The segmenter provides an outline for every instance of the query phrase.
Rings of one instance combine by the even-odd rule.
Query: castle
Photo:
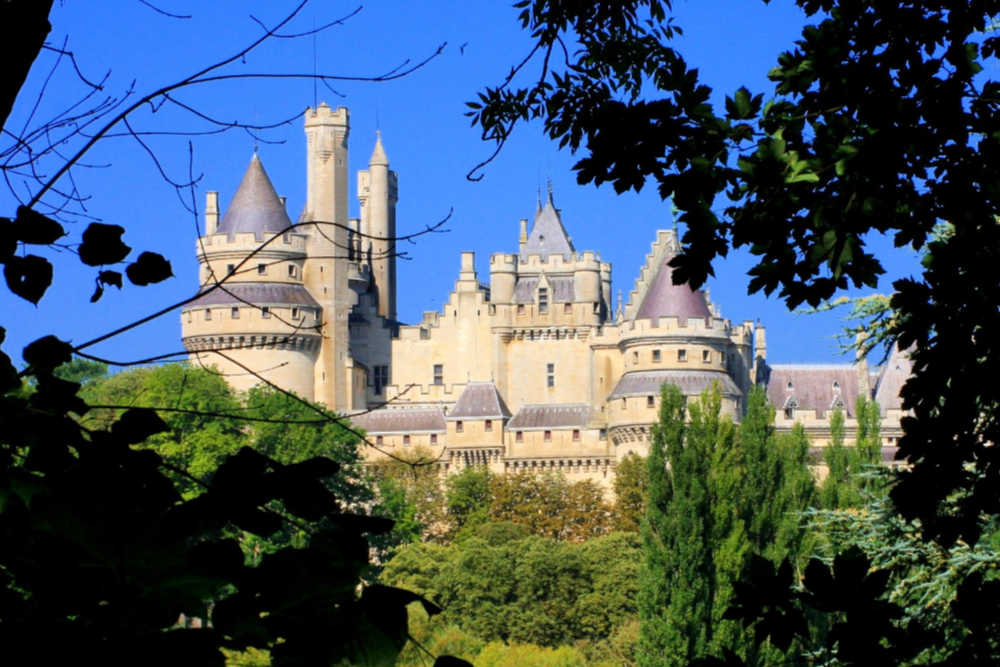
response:
[[[216,366],[237,390],[259,383],[258,376],[346,415],[369,435],[371,458],[421,447],[433,451],[446,471],[482,464],[496,471],[562,471],[570,480],[586,478],[609,486],[617,461],[632,452],[645,454],[658,411],[660,384],[671,382],[692,398],[717,382],[726,412],[739,420],[750,386],[763,383],[776,410],[776,428],[784,431],[801,422],[817,448],[829,440],[829,417],[837,407],[845,411],[847,440],[856,431],[855,400],[858,395],[874,397],[882,410],[883,455],[890,460],[900,431],[899,389],[911,370],[906,356],[895,351],[882,369],[869,370],[864,360],[842,365],[768,365],[764,326],[747,321],[737,325],[723,318],[704,292],[673,283],[668,262],[679,249],[674,231],[659,231],[625,304],[612,305],[611,268],[596,252],[575,250],[550,191],[529,225],[521,219],[517,252],[492,254],[487,284],[479,280],[472,251],[460,253],[456,284],[440,312],[427,312],[420,323],[407,325],[397,321],[395,248],[398,181],[378,135],[367,169],[357,173],[360,219],[348,219],[348,109],[319,105],[306,111],[307,198],[295,227],[256,154],[221,218],[218,192],[207,193],[205,234],[197,243],[202,295],[182,309],[183,341],[194,363]]]

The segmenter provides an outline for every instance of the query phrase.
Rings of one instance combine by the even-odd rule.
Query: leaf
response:
[[[126,275],[132,283],[138,286],[145,286],[152,283],[157,283],[173,276],[172,268],[169,262],[159,254],[145,251],[136,260],[126,268]]]
[[[37,373],[50,373],[56,367],[72,360],[73,347],[68,343],[59,339],[52,335],[49,335],[34,341],[24,348],[22,355],[25,362]]]
[[[17,246],[17,240],[14,235],[12,222],[6,218],[0,218],[0,262],[4,262],[7,258],[11,257],[16,250]]]
[[[63,227],[57,222],[23,205],[18,207],[17,214],[12,227],[12,231],[15,238],[25,243],[46,245],[54,242],[65,235]]]
[[[4,275],[9,289],[15,294],[36,305],[52,283],[53,270],[51,265],[46,259],[33,255],[22,257],[13,256],[7,259],[4,269]]]
[[[460,658],[449,656],[439,656],[433,664],[433,667],[473,667],[472,664]]]
[[[120,417],[111,428],[112,435],[125,444],[134,444],[142,442],[152,435],[169,430],[167,425],[151,408],[131,408]]]
[[[79,256],[82,262],[90,266],[96,266],[121,262],[129,253],[132,249],[121,241],[121,237],[125,230],[122,226],[99,223],[91,223],[82,235],[82,242],[78,249]]]
[[[94,292],[90,299],[91,304],[98,301],[104,293],[104,284],[114,285],[120,290],[122,286],[122,274],[117,271],[105,270],[100,272],[97,278]]]

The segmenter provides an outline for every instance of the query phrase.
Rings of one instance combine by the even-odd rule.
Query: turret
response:
[[[305,131],[307,138],[307,193],[306,204],[300,222],[318,224],[302,228],[308,236],[307,251],[303,280],[306,287],[323,309],[322,345],[315,371],[315,400],[337,410],[349,408],[346,374],[343,370],[348,354],[349,335],[348,314],[355,300],[348,284],[347,141],[349,130],[349,114],[346,108],[331,109],[325,102],[316,107],[305,110]]]
[[[219,212],[218,205],[218,191],[208,191],[206,195],[205,222],[205,235],[208,236],[214,234],[217,228]]]
[[[377,131],[375,147],[369,162],[369,170],[359,172],[358,194],[361,205],[362,235],[362,244],[366,254],[369,248],[371,252],[371,269],[378,297],[378,314],[392,320],[396,320],[396,265],[395,261],[396,207],[398,196],[398,179],[396,173],[388,169],[389,162],[383,146],[381,133]]]

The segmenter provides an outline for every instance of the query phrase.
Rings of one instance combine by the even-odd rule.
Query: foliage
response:
[[[579,542],[608,533],[611,529],[612,509],[605,503],[603,490],[590,480],[583,480],[569,483],[562,474],[537,474],[527,472],[514,474],[492,476],[490,484],[491,500],[489,510],[490,519],[494,521],[508,521],[525,525],[533,534],[552,538]]]
[[[468,527],[472,527],[484,523],[487,519],[491,496],[492,475],[486,467],[470,466],[455,474],[448,477],[446,481],[446,497],[447,509],[454,533]]]
[[[436,601],[445,611],[432,622],[435,628],[417,628],[427,636],[451,624],[483,642],[498,641],[556,647],[583,640],[594,642],[609,640],[622,625],[635,616],[635,584],[639,558],[639,546],[635,534],[615,533],[578,544],[511,532],[511,524],[499,531],[488,530],[494,524],[484,524],[479,530],[498,539],[490,541],[471,534],[447,546],[424,543],[403,546],[383,569],[382,582],[407,588]]]
[[[223,664],[222,647],[242,652],[251,647],[268,650],[276,662],[383,664],[401,650],[406,636],[405,606],[420,597],[398,589],[381,586],[358,587],[370,553],[365,534],[387,532],[391,521],[344,513],[323,482],[339,473],[339,463],[320,456],[287,465],[244,446],[224,459],[198,493],[185,498],[166,472],[164,459],[144,441],[165,435],[171,427],[150,408],[132,407],[95,430],[82,425],[90,407],[79,397],[80,385],[55,377],[55,368],[70,360],[71,345],[49,336],[27,346],[23,355],[36,389],[29,397],[6,393],[21,387],[8,356],[0,354],[0,533],[0,570],[4,581],[0,634],[10,655],[31,655],[42,663],[67,663],[85,655],[102,663],[119,664],[141,653],[152,664]],[[255,566],[247,563],[236,539],[228,536],[234,528],[268,539],[287,523],[293,523],[308,533],[301,547],[285,546],[263,556]],[[212,624],[196,629],[175,626],[180,615],[210,618]]]
[[[398,460],[380,461],[369,468],[380,486],[387,484],[389,489],[402,491],[405,502],[413,508],[411,520],[419,525],[423,539],[438,542],[447,541],[450,528],[446,511],[445,496],[440,473],[435,463],[436,455],[426,448],[416,447],[411,451],[397,455]]]
[[[616,467],[613,487],[616,499],[614,520],[616,530],[638,532],[644,511],[644,504],[648,488],[648,468],[646,460],[637,454],[631,453],[619,461]]]
[[[226,457],[236,453],[241,447],[250,444],[245,434],[246,422],[225,415],[240,415],[241,406],[238,398],[223,378],[210,371],[180,363],[132,369],[103,379],[91,381],[82,390],[82,397],[91,405],[120,407],[93,409],[81,418],[82,424],[89,428],[109,429],[128,407],[161,407],[170,409],[157,413],[169,429],[141,441],[139,446],[154,450],[172,469],[172,475],[185,498],[197,496],[203,489],[197,480],[207,480]]]
[[[842,409],[836,408],[830,413],[830,442],[824,450],[824,455],[827,471],[821,487],[821,496],[822,506],[826,508],[842,508],[855,506],[858,500],[852,480],[850,472],[851,467],[850,462],[851,455],[844,442],[844,414]]]
[[[994,79],[1000,40],[994,29],[1000,4],[994,0],[881,3],[873,0],[796,0],[809,22],[795,42],[787,46],[768,75],[774,86],[769,99],[744,87],[729,93],[722,111],[708,105],[710,91],[670,42],[679,32],[668,0],[631,0],[580,4],[538,0],[518,0],[518,20],[534,41],[533,49],[498,86],[486,89],[470,107],[472,122],[500,147],[518,124],[539,117],[552,140],[582,154],[575,167],[579,183],[611,183],[618,193],[652,184],[679,209],[685,249],[674,261],[674,279],[698,287],[712,272],[712,262],[733,247],[745,247],[759,259],[750,272],[750,291],[776,292],[793,308],[804,302],[816,306],[850,285],[873,287],[885,267],[867,246],[871,233],[886,235],[897,245],[928,249],[922,275],[894,282],[887,339],[909,351],[915,372],[901,391],[905,408],[911,410],[898,446],[911,465],[900,472],[892,491],[893,504],[905,517],[919,519],[930,539],[976,541],[984,516],[1000,514],[1000,468],[985,450],[1000,439],[1000,321],[995,296],[1000,290],[1000,225],[1000,160],[1000,83]],[[948,234],[937,233],[941,220],[952,224]]]
[[[528,644],[513,644],[509,645],[499,642],[492,642],[487,644],[477,658],[475,664],[481,667],[582,667],[587,664],[578,650],[568,646],[553,648],[541,647]]]

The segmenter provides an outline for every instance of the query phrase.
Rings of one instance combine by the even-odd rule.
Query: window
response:
[[[271,315],[268,306],[263,306],[261,309],[261,315],[263,319],[268,319]]]
[[[646,397],[648,398],[647,399],[646,403],[647,407],[654,407],[655,405],[655,397],[651,395]]]
[[[627,399],[626,397],[622,397],[621,407],[624,409],[627,407]]]
[[[567,314],[571,314],[572,312],[572,304],[568,302],[564,304],[564,313]]]
[[[186,314],[186,319],[187,323],[191,323],[193,320],[192,313],[193,312],[189,311]]]
[[[575,441],[579,441],[580,439],[580,430],[575,428],[572,432],[572,440]]]
[[[460,433],[464,432],[464,426],[463,421],[456,421],[456,433]]]
[[[231,319],[239,319],[240,315],[240,311],[239,307],[232,307],[231,310]]]
[[[607,439],[607,429],[603,428],[602,427],[599,431],[599,439],[603,441]]]
[[[521,431],[516,431],[515,434],[515,441],[521,443],[519,442],[523,442],[523,432]]]
[[[710,363],[710,351],[708,350],[703,350],[702,354],[702,358],[704,363]]]
[[[291,318],[294,319],[299,319],[300,316],[299,309],[294,307],[291,310]]]
[[[233,274],[235,270],[235,265],[233,264],[227,264],[227,274]]]
[[[538,305],[539,313],[544,314],[548,312],[548,297],[547,288],[538,288]]]
[[[421,340],[426,340],[430,338],[430,333],[428,329],[424,328],[420,328],[420,332],[419,336]]]
[[[382,435],[378,435],[377,437],[376,435],[376,444],[379,445],[383,445],[384,441],[384,437]]]
[[[264,275],[266,274],[267,266],[266,264],[258,264],[257,269],[257,273],[260,275]]]
[[[677,360],[682,362],[687,360],[687,356],[686,352],[688,352],[684,349],[679,349],[677,352]]]
[[[484,424],[484,428],[485,432],[492,432],[493,428],[493,424],[492,420],[485,420]]]
[[[548,363],[546,367],[547,383],[547,387],[555,387],[555,363]]]
[[[786,419],[792,419],[793,417],[793,408],[789,407],[784,409],[784,414]]]
[[[430,444],[437,444],[438,440],[438,436],[436,433],[432,433],[431,435],[430,433]]]
[[[405,445],[409,445],[411,441],[411,437],[409,434],[405,434],[404,436],[403,434],[403,444]]]
[[[657,349],[656,349],[652,351],[652,361],[655,363],[660,363],[661,361],[661,351]]]
[[[294,264],[290,264],[289,266],[288,264],[288,276],[294,278],[297,274],[297,270],[295,265]]]
[[[639,358],[639,352],[637,351],[633,351],[633,356],[632,354],[633,360],[633,364],[638,364]]]
[[[543,440],[547,442],[551,441],[551,431],[549,430],[544,430]]]
[[[211,320],[212,318],[211,313],[211,309],[205,309],[204,314],[204,319],[207,320]]]
[[[524,315],[525,313],[525,308],[524,304],[518,304],[516,309],[517,315]]]
[[[443,385],[443,364],[433,364],[433,385]]]
[[[387,386],[389,381],[388,376],[388,365],[376,365],[374,368],[374,394],[381,394],[384,387]]]

